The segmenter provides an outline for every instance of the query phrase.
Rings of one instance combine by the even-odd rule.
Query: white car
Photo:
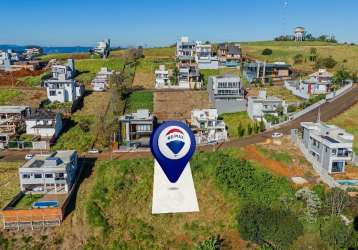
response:
[[[99,152],[99,150],[94,148],[91,149],[87,151],[89,152],[87,153],[92,154],[98,154]]]
[[[33,154],[26,154],[25,159],[26,160],[31,160],[33,158]]]
[[[274,132],[272,135],[272,138],[279,138],[283,136],[283,133],[278,132]]]

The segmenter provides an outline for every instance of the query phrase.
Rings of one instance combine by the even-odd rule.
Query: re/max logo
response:
[[[179,134],[172,134],[168,136],[167,135],[167,140],[177,139],[181,139],[184,140],[184,139],[183,135]]]

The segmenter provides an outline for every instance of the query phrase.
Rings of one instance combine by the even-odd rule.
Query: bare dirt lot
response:
[[[201,91],[181,90],[179,91],[169,90],[167,91],[158,91],[154,92],[154,115],[160,120],[183,120],[190,119],[192,109],[199,109],[212,108],[214,104],[210,103],[207,91]]]
[[[29,70],[24,69],[20,70],[11,72],[0,71],[0,86],[15,86],[19,84],[18,79],[19,78],[29,76],[37,76],[43,73],[45,71],[39,70],[31,71]]]

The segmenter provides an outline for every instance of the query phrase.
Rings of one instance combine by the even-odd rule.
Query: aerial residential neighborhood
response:
[[[358,52],[355,11],[358,7],[354,1],[258,1],[246,2],[226,0],[213,4],[197,1],[154,1],[140,4],[129,1],[110,1],[94,5],[80,0],[75,2],[65,0],[61,5],[45,1],[5,1],[2,16],[7,22],[1,27],[0,38],[0,249],[100,249],[193,249],[197,250],[254,249],[358,249]]]

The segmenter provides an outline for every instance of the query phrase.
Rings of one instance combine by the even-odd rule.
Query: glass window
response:
[[[49,92],[50,96],[56,96],[56,91],[51,91]]]
[[[34,178],[42,178],[42,174],[34,174]]]
[[[45,174],[45,178],[53,178],[53,174]]]
[[[30,175],[28,174],[24,174],[23,173],[22,178],[27,179],[31,178],[30,177]]]

